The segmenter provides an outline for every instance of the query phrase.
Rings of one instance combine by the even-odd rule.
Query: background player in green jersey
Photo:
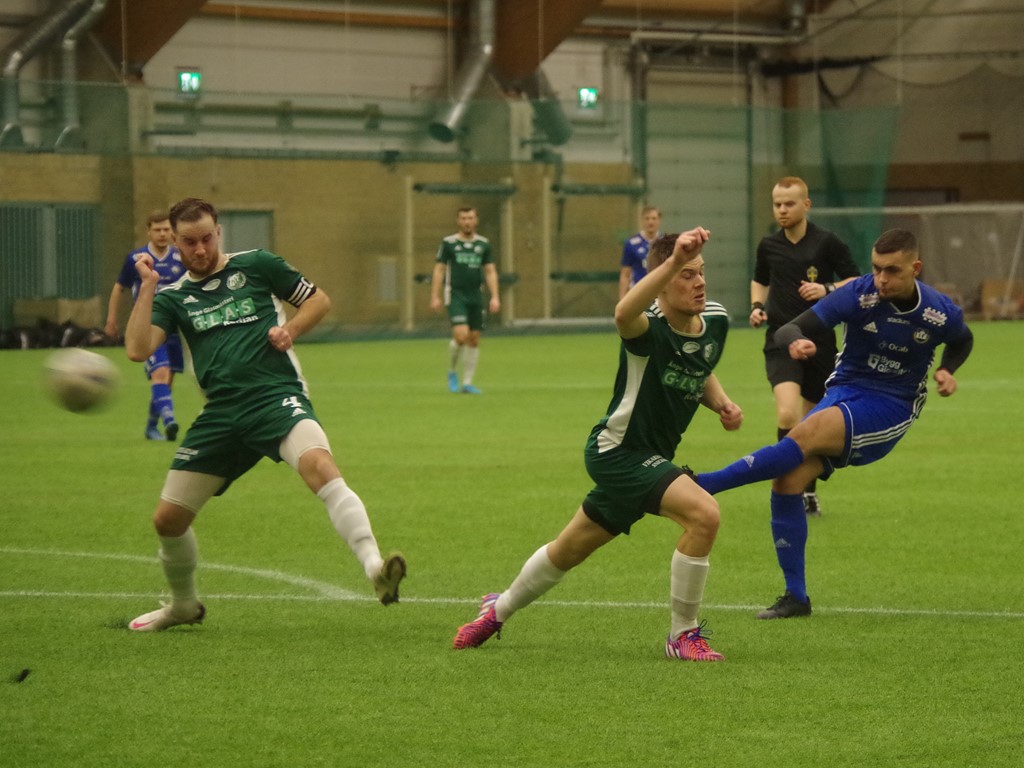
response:
[[[435,312],[446,306],[452,330],[452,338],[449,344],[448,386],[450,391],[478,395],[481,391],[473,384],[479,353],[479,343],[485,316],[480,284],[485,281],[490,295],[487,311],[492,314],[500,312],[499,285],[498,276],[489,240],[477,233],[478,215],[474,207],[462,207],[457,212],[458,232],[443,239],[438,250],[432,278],[431,307]],[[462,365],[462,383],[460,387],[457,369],[461,358]]]
[[[216,209],[206,201],[188,197],[170,210],[170,220],[187,274],[175,284],[157,294],[158,277],[150,257],[143,254],[135,264],[141,283],[125,334],[126,350],[131,360],[143,361],[176,329],[189,344],[197,379],[207,398],[206,405],[182,441],[167,476],[153,518],[160,541],[160,557],[172,596],[172,603],[134,619],[129,626],[134,631],[159,631],[176,625],[201,623],[206,610],[198,600],[194,580],[198,549],[191,523],[203,505],[265,456],[289,463],[324,504],[335,528],[359,560],[384,605],[398,601],[398,587],[407,570],[404,559],[396,554],[382,559],[364,504],[343,480],[332,455],[326,434],[316,419],[293,347],[293,341],[314,327],[330,309],[329,297],[278,256],[260,249],[227,255],[220,250],[221,233]],[[297,308],[290,320],[284,315],[282,300]]]
[[[649,271],[615,307],[615,323],[621,338],[620,363],[608,412],[592,430],[585,449],[586,467],[596,485],[556,539],[534,552],[506,592],[484,595],[477,619],[459,628],[452,644],[456,649],[476,647],[498,632],[512,614],[541,596],[594,552],[647,514],[664,516],[683,528],[670,565],[671,627],[664,650],[669,658],[719,662],[724,657],[709,647],[697,619],[709,567],[708,558],[719,528],[719,509],[713,498],[698,487],[689,471],[672,463],[677,445],[700,404],[719,414],[724,429],[735,430],[742,424],[742,410],[730,400],[712,371],[723,353],[729,318],[721,305],[707,301],[701,250],[710,233],[700,227],[678,235],[668,235],[656,240],[648,256]]]

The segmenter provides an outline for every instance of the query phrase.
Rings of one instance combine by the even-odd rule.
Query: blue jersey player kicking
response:
[[[153,262],[153,271],[158,275],[160,291],[180,280],[186,271],[177,248],[172,243],[172,230],[168,212],[161,209],[150,214],[147,220],[149,242],[128,254],[110,294],[105,331],[110,338],[119,338],[117,321],[122,293],[130,290],[134,301],[141,283],[135,265],[144,254]],[[145,363],[145,369],[151,385],[151,395],[145,437],[152,440],[175,440],[179,430],[173,407],[172,388],[174,374],[184,371],[184,357],[179,335],[169,333],[165,343],[155,350]],[[163,435],[157,426],[162,419],[164,427]]]
[[[816,346],[808,337],[845,322],[844,347],[826,384],[825,396],[786,437],[718,471],[698,475],[698,484],[712,494],[772,477],[771,525],[778,561],[785,579],[785,593],[771,606],[756,615],[763,620],[811,615],[811,603],[806,590],[804,557],[808,528],[800,492],[816,476],[826,480],[836,468],[873,463],[888,454],[919,416],[926,397],[928,373],[939,345],[945,345],[934,379],[941,397],[951,396],[958,386],[953,374],[969,355],[974,341],[960,308],[948,297],[916,279],[922,267],[914,234],[895,228],[882,234],[872,247],[872,274],[861,277],[828,295],[776,332],[775,342],[796,360],[804,360],[816,354]]]

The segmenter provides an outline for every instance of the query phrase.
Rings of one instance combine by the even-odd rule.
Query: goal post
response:
[[[917,236],[923,265],[922,278],[957,300],[968,314],[986,319],[1013,319],[1024,317],[1024,266],[1020,263],[1024,244],[1024,203],[980,203],[915,206],[890,206],[863,208],[813,208],[812,213],[815,223],[838,232],[857,231],[871,243],[883,231],[894,228],[908,229]],[[865,272],[870,268],[870,253],[854,253],[857,263]]]

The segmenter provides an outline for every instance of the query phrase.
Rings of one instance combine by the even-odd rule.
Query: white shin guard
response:
[[[159,555],[167,582],[171,591],[173,604],[191,605],[197,602],[197,597],[194,577],[198,556],[197,541],[193,530],[190,526],[182,536],[172,537],[159,536],[160,546]]]
[[[698,558],[685,555],[675,550],[672,556],[670,593],[671,597],[671,639],[677,639],[682,633],[698,626],[698,616],[703,597],[709,566],[708,556]]]
[[[364,505],[356,493],[350,489],[342,478],[336,478],[323,486],[316,494],[324,503],[333,525],[362,565],[368,578],[372,579],[379,574],[383,561]]]
[[[545,544],[528,559],[511,585],[501,595],[495,605],[496,618],[503,622],[518,610],[528,605],[560,582],[567,572],[559,569],[552,563],[547,554],[547,545]]]

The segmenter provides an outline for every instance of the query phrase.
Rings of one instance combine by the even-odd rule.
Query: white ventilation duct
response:
[[[62,114],[64,126],[55,143],[56,148],[82,145],[80,115],[77,86],[77,68],[76,55],[78,39],[97,22],[105,7],[108,0],[93,0],[92,5],[64,35],[61,45],[61,64]]]
[[[23,141],[20,120],[19,74],[23,66],[58,36],[66,32],[95,0],[67,0],[63,5],[48,15],[39,17],[0,54],[0,59],[3,63],[2,76],[3,80],[2,111],[3,128],[0,132],[0,146],[23,146]]]
[[[490,68],[493,55],[496,32],[495,14],[496,0],[478,0],[474,6],[477,19],[471,53],[457,74],[450,98],[452,103],[437,115],[428,127],[429,134],[436,140],[449,143],[454,140],[469,108],[472,99]]]

